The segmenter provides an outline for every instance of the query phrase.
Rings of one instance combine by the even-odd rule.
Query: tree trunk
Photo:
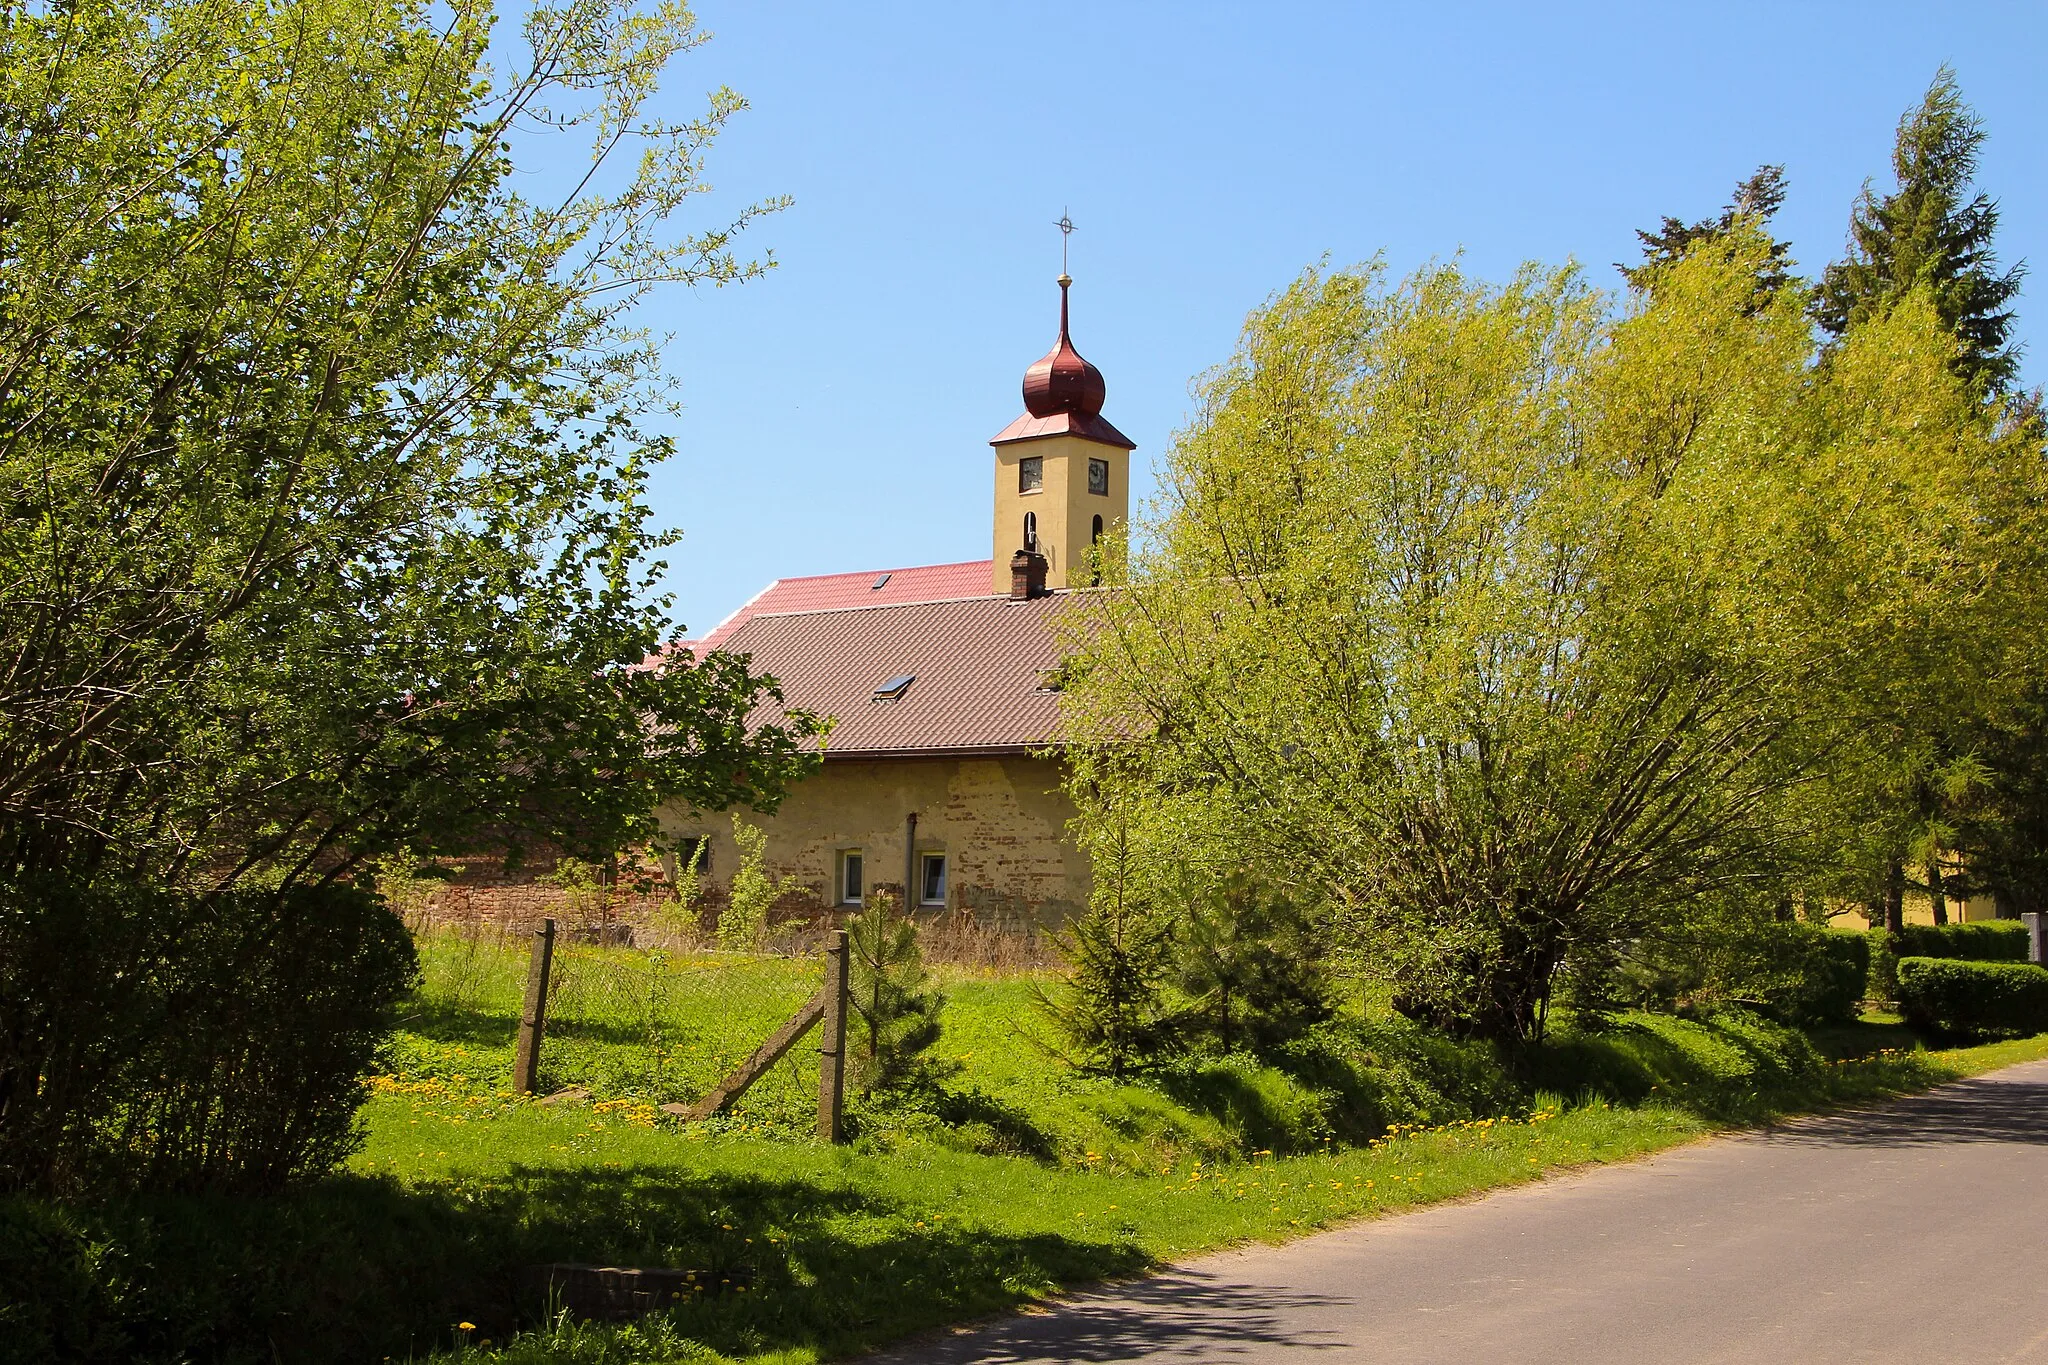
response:
[[[1894,934],[1902,933],[1904,927],[1903,908],[1905,881],[1902,861],[1895,859],[1888,866],[1885,896],[1885,929]]]
[[[1944,887],[1938,854],[1929,857],[1927,868],[1927,881],[1932,909],[1933,922],[1937,925],[1947,925],[1948,917]]]

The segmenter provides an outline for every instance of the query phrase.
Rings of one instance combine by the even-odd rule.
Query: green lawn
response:
[[[856,1109],[857,1141],[836,1149],[809,1139],[815,1070],[794,1061],[733,1117],[684,1129],[653,1110],[661,1096],[686,1092],[780,1004],[745,1023],[690,1017],[708,1003],[676,985],[652,1028],[587,1008],[548,1045],[554,1080],[590,1086],[590,1102],[548,1107],[507,1089],[518,958],[459,980],[429,951],[429,989],[365,1111],[366,1143],[346,1173],[281,1201],[159,1198],[86,1211],[0,1204],[0,1279],[29,1276],[0,1314],[21,1343],[93,1335],[104,1359],[376,1361],[442,1354],[472,1362],[814,1361],[1025,1302],[1076,1282],[1131,1274],[1230,1243],[1276,1239],[1661,1149],[1731,1124],[1919,1087],[2048,1054],[2048,1037],[1943,1053],[1916,1051],[1894,1024],[1868,1023],[1810,1037],[1757,1020],[1630,1016],[1599,1033],[1563,1035],[1513,1077],[1486,1053],[1429,1040],[1385,1020],[1346,1019],[1282,1068],[1233,1058],[1191,1062],[1134,1085],[1077,1077],[1028,1041],[1030,981],[954,975],[942,1050],[961,1064],[945,1101],[909,1110]],[[668,1266],[702,1271],[703,1297],[637,1326],[539,1329],[514,1274],[548,1260]],[[801,999],[815,967],[755,961],[759,1000]],[[716,974],[677,970],[705,991]]]

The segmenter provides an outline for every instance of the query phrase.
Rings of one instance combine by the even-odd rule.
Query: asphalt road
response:
[[[1030,1361],[1391,1362],[2048,1361],[2048,1061],[2023,1065],[1896,1103],[1685,1147],[1644,1161],[1562,1177],[1474,1201],[1368,1223],[1292,1243],[1207,1257],[1137,1283],[1067,1299],[1048,1313],[1010,1318],[881,1357],[905,1365]]]

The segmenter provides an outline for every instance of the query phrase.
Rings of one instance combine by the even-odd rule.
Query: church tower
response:
[[[1012,559],[1021,551],[1035,553],[1044,559],[1047,588],[1088,587],[1085,557],[1090,545],[1108,535],[1121,533],[1129,512],[1130,453],[1135,445],[1100,416],[1107,389],[1100,371],[1077,353],[1070,339],[1068,293],[1072,280],[1064,272],[1058,279],[1061,294],[1059,339],[1053,349],[1025,372],[1022,388],[1026,411],[990,442],[995,452],[993,591],[1002,596],[1013,591]]]

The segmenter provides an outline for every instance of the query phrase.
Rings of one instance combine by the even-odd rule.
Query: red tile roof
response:
[[[981,560],[955,563],[774,580],[699,640],[678,642],[677,648],[690,648],[698,654],[727,647],[726,641],[756,615],[946,600],[990,595],[993,577],[993,561]]]
[[[1136,445],[1099,414],[1057,412],[1047,416],[1038,416],[1026,411],[989,442],[992,446],[1056,435],[1070,435],[1103,444],[1134,450]]]
[[[1060,593],[1023,601],[984,595],[972,598],[837,610],[772,614],[756,611],[722,640],[720,648],[751,656],[751,670],[778,678],[788,706],[834,716],[838,722],[822,746],[830,757],[1022,752],[1045,746],[1056,734],[1059,697],[1041,687],[1061,658],[1057,622],[1075,603],[1076,593]],[[899,699],[876,700],[875,689],[905,674],[915,677]]]

